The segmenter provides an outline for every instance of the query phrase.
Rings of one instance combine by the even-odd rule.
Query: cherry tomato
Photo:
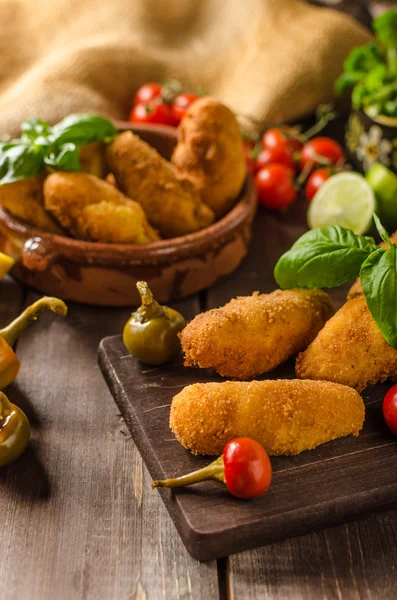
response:
[[[393,434],[397,436],[397,383],[389,389],[384,398],[383,405],[383,413],[385,421],[388,427]]]
[[[251,140],[244,139],[243,142],[243,151],[245,159],[247,169],[250,173],[254,174],[256,171],[256,159],[252,157],[251,153],[253,150],[255,146],[254,142]]]
[[[303,169],[309,163],[316,165],[326,164],[339,165],[343,163],[345,159],[344,153],[342,147],[336,141],[326,137],[315,137],[306,143],[303,147],[301,153],[301,168]]]
[[[175,125],[175,120],[172,113],[172,109],[170,105],[155,99],[155,100],[147,104],[138,104],[133,107],[130,114],[129,119],[130,122],[139,123],[146,123],[170,125]]]
[[[256,169],[257,171],[269,164],[276,163],[283,164],[285,165],[294,171],[296,171],[296,164],[291,153],[286,148],[282,149],[268,148],[264,148],[259,154],[256,160]]]
[[[262,138],[262,145],[263,149],[272,149],[280,152],[284,151],[292,155],[302,147],[302,143],[299,138],[293,135],[291,127],[284,126],[280,128],[271,128],[265,132]]]
[[[293,203],[296,197],[296,192],[293,181],[294,171],[285,165],[276,163],[271,163],[257,172],[255,179],[259,202],[266,207],[272,209],[279,209],[288,206]]]
[[[198,99],[197,95],[190,93],[181,93],[175,97],[172,108],[172,112],[176,123],[179,123],[185,115],[189,107]]]
[[[225,481],[228,489],[235,497],[248,499],[257,497],[266,492],[270,485],[272,477],[272,466],[268,455],[262,446],[254,440],[249,438],[237,438],[227,443],[223,451],[224,471]]]
[[[162,91],[162,87],[159,83],[149,82],[140,87],[137,91],[134,97],[134,105],[141,104],[147,104],[153,100],[161,95]]]
[[[323,167],[314,171],[309,177],[306,184],[305,189],[306,196],[309,201],[313,198],[316,193],[326,180],[330,178],[332,174],[331,169],[327,167]]]

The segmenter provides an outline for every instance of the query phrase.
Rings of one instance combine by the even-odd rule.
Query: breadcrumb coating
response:
[[[233,299],[223,307],[210,310],[195,317],[180,334],[181,343],[185,358],[185,366],[189,366],[213,369],[222,376],[234,379],[249,379],[271,370],[307,346],[315,337],[326,321],[334,312],[332,303],[328,295],[320,290],[300,290],[277,290],[269,294],[260,294],[256,291],[252,296]]]
[[[334,439],[352,434],[357,437],[363,425],[365,413],[363,401],[359,394],[351,388],[337,384],[320,381],[282,380],[267,381],[207,383],[189,385],[173,398],[170,416],[170,427],[180,443],[194,454],[221,454],[226,443],[235,437],[250,437],[259,442],[270,455],[294,455]]]
[[[308,348],[297,357],[296,364],[296,376],[303,379],[318,379],[341,383],[361,391],[368,386],[384,381],[397,375],[397,351],[387,343],[375,323],[367,307],[365,299],[362,295],[346,302],[341,308],[326,324]]]

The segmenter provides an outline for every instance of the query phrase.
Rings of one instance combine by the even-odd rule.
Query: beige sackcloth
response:
[[[247,114],[268,122],[294,119],[312,111],[318,103],[329,101],[332,97],[333,82],[340,72],[342,63],[351,48],[368,40],[370,34],[351,18],[334,10],[312,6],[301,0],[0,0],[0,134],[16,134],[22,120],[36,115],[53,123],[71,112],[97,112],[113,118],[127,118],[134,90],[146,80],[180,79],[187,89],[197,87],[218,98],[240,114]]]

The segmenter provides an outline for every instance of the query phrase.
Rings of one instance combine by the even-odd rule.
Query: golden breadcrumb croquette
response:
[[[220,375],[235,379],[249,379],[269,371],[306,347],[314,338],[334,311],[331,300],[324,291],[315,290],[277,290],[270,294],[261,294],[255,293],[251,296],[234,299],[224,306],[198,315],[186,327],[180,334],[181,343],[185,358],[185,366],[189,366],[214,369]]]
[[[109,146],[107,153],[109,167],[115,178],[118,186],[125,194],[141,204],[150,222],[160,233],[164,237],[170,238],[183,235],[197,231],[211,224],[214,220],[214,215],[211,209],[202,203],[198,194],[189,182],[182,182],[178,180],[171,165],[157,153],[155,149],[151,147],[130,131],[126,131],[118,136]]]
[[[62,230],[56,221],[45,211],[43,197],[43,185],[45,177],[44,173],[38,175],[0,186],[0,203],[8,212],[27,223],[47,232],[56,233],[62,233]]]
[[[361,285],[359,277],[355,282],[351,287],[347,295],[347,300],[352,299],[362,294],[363,294],[362,286]],[[390,239],[392,243],[397,244],[397,231],[390,236]],[[387,244],[385,242],[381,242],[383,243],[380,243],[380,247],[387,248]]]
[[[81,170],[101,178],[105,178],[108,173],[108,170],[106,160],[106,143],[102,141],[96,141],[84,146],[80,147],[79,153],[81,168]]]
[[[218,101],[212,98],[206,97],[198,100],[189,108],[178,129],[178,143],[173,153],[171,160],[181,176],[191,181],[200,194],[203,201],[214,210],[217,218],[221,217],[229,211],[236,201],[246,176],[246,165],[244,157],[242,136],[236,119],[232,111]]]
[[[318,379],[341,383],[361,391],[369,385],[384,381],[397,374],[397,351],[387,343],[375,323],[367,307],[364,296],[359,296],[346,302],[341,308],[326,324],[309,347],[298,356],[296,363],[296,376],[303,379]]]
[[[313,448],[328,441],[351,434],[357,436],[363,425],[365,412],[363,401],[357,392],[345,386],[319,381],[284,380],[267,381],[206,383],[187,386],[173,398],[170,416],[170,427],[180,443],[194,454],[221,454],[226,443],[235,437],[250,437],[259,442],[270,455],[294,455]]]
[[[112,185],[90,174],[81,172],[71,173],[54,173],[48,176],[44,185],[45,206],[70,233],[80,239],[105,242],[145,244],[159,239],[158,235],[149,224],[141,206],[125,196]]]

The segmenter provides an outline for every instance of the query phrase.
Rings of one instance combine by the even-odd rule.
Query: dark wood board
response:
[[[223,487],[213,482],[207,482],[188,488],[173,491],[161,490],[161,494],[173,520],[189,552],[199,560],[208,560],[298,535],[356,518],[376,509],[390,505],[397,501],[397,441],[388,431],[383,421],[380,405],[387,385],[378,385],[364,393],[367,414],[364,429],[358,438],[349,437],[331,442],[295,457],[274,457],[272,461],[274,472],[273,482],[269,492],[262,497],[248,503],[231,497]],[[209,371],[185,368],[179,363],[164,367],[155,368],[143,366],[126,352],[119,335],[102,340],[99,350],[100,366],[152,477],[161,478],[183,474],[209,463],[208,457],[194,457],[176,441],[168,426],[169,408],[172,397],[186,385],[197,382],[222,380]],[[293,378],[293,363],[290,361],[266,376],[273,378]]]

